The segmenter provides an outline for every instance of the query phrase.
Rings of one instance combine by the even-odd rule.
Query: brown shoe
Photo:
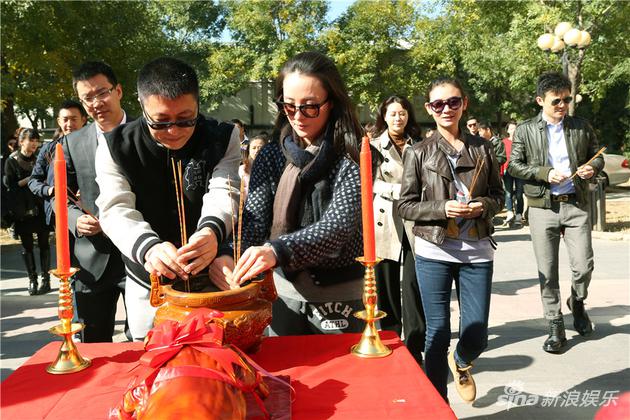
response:
[[[470,370],[472,368],[472,364],[464,368],[457,367],[454,357],[454,352],[450,352],[448,355],[448,365],[453,375],[456,389],[462,399],[468,403],[472,403],[476,397],[476,386]]]

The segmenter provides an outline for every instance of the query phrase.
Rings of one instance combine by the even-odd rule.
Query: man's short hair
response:
[[[104,75],[112,86],[117,86],[118,82],[113,70],[109,65],[101,61],[90,61],[82,64],[73,71],[73,78],[72,82],[74,91],[77,92],[76,86],[78,82],[88,80],[100,74]]]
[[[155,95],[169,99],[175,99],[183,95],[192,94],[197,100],[199,96],[199,84],[195,70],[189,65],[182,61],[171,57],[160,57],[144,65],[138,74],[137,85],[138,96],[143,103],[148,96]]]
[[[65,100],[61,105],[59,109],[59,110],[68,109],[74,109],[72,108],[78,109],[82,117],[88,118],[87,117],[88,115],[86,111],[80,103],[76,101],[72,100]]]
[[[555,72],[550,72],[540,75],[538,79],[536,94],[539,97],[544,98],[544,95],[548,92],[560,92],[566,90],[571,90],[571,83],[569,79],[561,73]]]
[[[505,125],[506,130],[510,125],[518,125],[518,122],[516,120],[512,119],[510,119]]]
[[[470,116],[469,115],[467,119],[466,117],[466,122],[467,122],[471,120],[477,120],[477,118],[475,116],[471,115]]]

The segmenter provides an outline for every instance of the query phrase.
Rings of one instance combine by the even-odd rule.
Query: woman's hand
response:
[[[467,204],[470,209],[470,213],[467,215],[463,216],[464,218],[469,219],[473,219],[479,217],[483,214],[483,203],[474,201]]]
[[[259,274],[267,270],[272,268],[278,263],[274,252],[272,246],[258,246],[248,248],[239,260],[234,270],[233,280],[232,283],[238,285],[257,276]]]
[[[450,200],[446,202],[445,209],[446,217],[448,218],[465,217],[471,213],[471,209],[467,204],[459,202],[455,200]]]
[[[210,264],[208,272],[210,280],[221,290],[227,290],[238,287],[238,285],[233,285],[232,283],[234,266],[234,261],[232,257],[227,255],[219,256]]]

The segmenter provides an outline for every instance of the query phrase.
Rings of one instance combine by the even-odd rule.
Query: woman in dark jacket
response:
[[[362,252],[360,182],[358,160],[358,145],[361,129],[338,69],[329,58],[317,52],[306,52],[297,55],[287,61],[280,71],[276,86],[278,113],[272,142],[263,148],[254,161],[243,217],[242,239],[244,252],[235,267],[231,256],[216,258],[210,269],[210,278],[224,288],[229,287],[224,277],[235,287],[269,269],[274,269],[274,280],[280,298],[274,303],[271,333],[276,335],[357,332],[362,330],[362,324],[351,314],[362,308],[362,268],[355,260]]]
[[[447,401],[447,378],[449,368],[453,374],[457,391],[466,402],[473,402],[476,396],[476,387],[470,371],[473,361],[486,349],[491,286],[495,243],[492,239],[492,217],[501,210],[503,203],[503,189],[499,174],[499,165],[488,141],[464,132],[458,124],[467,105],[467,98],[459,82],[454,79],[440,79],[430,84],[425,107],[437,124],[437,131],[429,138],[415,145],[405,156],[401,193],[398,210],[401,217],[415,222],[413,230],[415,237],[416,268],[426,320],[425,369],[428,377],[441,395]],[[451,336],[450,323],[450,299],[453,280],[457,287],[460,306],[460,338],[455,350],[448,354]]]
[[[19,136],[19,150],[10,156],[5,163],[5,174],[9,191],[9,204],[15,223],[15,229],[20,238],[23,249],[22,254],[29,278],[29,284],[28,291],[30,295],[38,294],[38,282],[34,254],[33,233],[37,234],[40,257],[40,263],[42,282],[39,293],[44,294],[50,291],[50,283],[49,272],[50,266],[49,231],[46,224],[42,200],[33,195],[27,185],[36,159],[35,152],[39,145],[39,135],[37,131],[32,129],[24,129]]]

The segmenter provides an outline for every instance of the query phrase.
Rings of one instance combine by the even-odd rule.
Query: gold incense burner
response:
[[[151,275],[151,305],[158,308],[155,315],[154,326],[166,320],[183,321],[187,315],[197,308],[203,307],[220,311],[224,314],[223,318],[219,318],[214,321],[222,325],[224,329],[224,343],[232,344],[247,352],[255,352],[261,343],[264,330],[270,324],[272,316],[272,302],[278,297],[273,281],[273,272],[268,270],[261,279],[252,281],[248,284],[237,289],[221,291],[211,282],[207,274],[192,276],[187,282],[179,279],[171,284],[162,284],[159,277]]]

